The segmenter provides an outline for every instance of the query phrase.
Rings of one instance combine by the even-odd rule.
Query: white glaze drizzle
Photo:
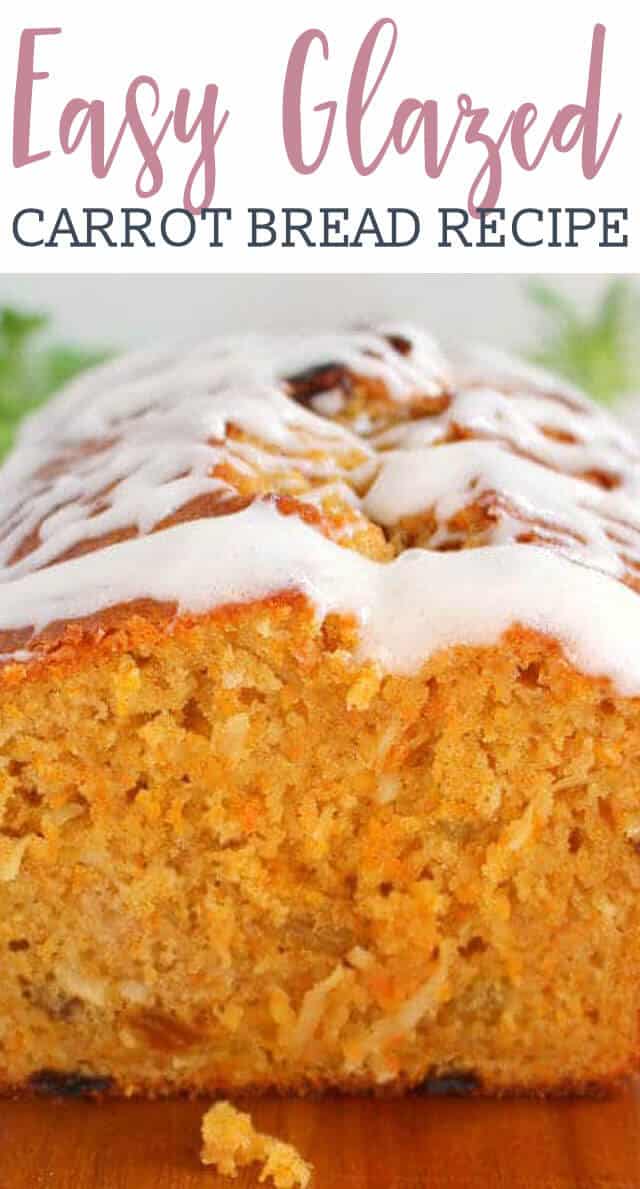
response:
[[[248,602],[285,589],[304,592],[320,618],[333,609],[356,615],[361,628],[361,652],[398,671],[415,670],[434,649],[457,643],[492,643],[516,621],[559,638],[569,658],[586,672],[610,676],[624,692],[640,693],[640,598],[615,579],[640,562],[640,527],[636,512],[640,459],[631,437],[578,393],[546,377],[502,364],[504,391],[486,385],[481,373],[449,369],[429,338],[411,327],[388,325],[375,332],[270,341],[256,338],[217,342],[191,352],[140,355],[99,369],[73,384],[23,428],[18,448],[0,474],[0,630],[33,629],[36,634],[53,621],[79,618],[140,597],[175,603],[181,611],[200,612],[228,602]],[[189,522],[147,534],[198,495],[234,493],[233,485],[212,471],[223,461],[241,473],[268,474],[289,470],[303,477],[299,497],[318,506],[332,493],[387,528],[406,517],[429,511],[437,525],[428,550],[409,550],[389,564],[373,562],[325,538],[317,529],[260,501],[235,514]],[[398,410],[398,422],[377,433],[365,414],[349,430],[329,419],[343,412],[345,393],[331,389],[306,410],[287,396],[285,378],[329,362],[383,382]],[[461,553],[437,553],[452,515],[485,496],[494,499],[495,522],[484,546]],[[140,536],[58,564],[49,564],[74,545],[132,525]],[[411,397],[451,394],[444,413],[409,419]],[[523,525],[529,522],[554,551],[517,544]],[[579,476],[597,471],[612,477],[617,489],[609,492]],[[11,560],[17,546],[34,531],[40,535],[35,547],[20,560]],[[395,350],[387,339],[395,335],[414,344],[409,356]],[[473,435],[474,441],[451,441],[452,429]],[[33,654],[23,648],[13,659],[22,662]],[[250,440],[228,433],[231,425]]]
[[[624,693],[640,690],[640,649],[633,646],[640,620],[638,595],[592,569],[574,565],[548,550],[508,546],[444,554],[428,550],[409,550],[385,566],[333,543],[294,516],[283,516],[272,506],[259,501],[232,516],[177,525],[160,533],[121,543],[7,583],[0,593],[0,611],[2,626],[16,628],[29,621],[37,631],[60,618],[88,616],[116,604],[144,597],[177,604],[179,613],[201,613],[221,604],[255,601],[277,592],[299,592],[307,596],[319,621],[332,611],[355,614],[360,626],[359,656],[374,659],[390,670],[410,674],[434,651],[456,644],[484,645],[495,641],[516,622],[559,638],[570,661],[585,673],[610,676]]]
[[[502,506],[496,510],[495,526],[486,539],[489,544],[515,543],[528,525],[537,526],[542,537],[561,546],[564,556],[622,578],[628,568],[619,553],[622,546],[627,563],[640,563],[640,516],[637,503],[624,493],[608,491],[572,475],[561,474],[515,454],[496,443],[484,441],[463,441],[428,451],[394,451],[385,455],[376,479],[362,503],[367,516],[389,528],[403,519],[430,510],[438,527],[428,544],[433,550],[452,539],[446,523],[459,512],[487,495],[497,498]]]
[[[70,383],[50,406],[24,423],[19,444],[81,440],[106,436],[123,421],[128,421],[150,407],[167,410],[178,400],[205,397],[218,390],[230,395],[239,387],[280,387],[284,378],[307,370],[319,364],[337,363],[355,374],[381,379],[395,401],[406,401],[417,392],[436,394],[450,383],[450,371],[430,335],[404,324],[389,323],[373,331],[349,334],[287,336],[267,338],[254,336],[220,339],[183,352],[140,352],[100,367]],[[405,338],[414,345],[410,356],[402,356],[388,343],[389,334]]]
[[[569,409],[552,396],[520,389],[508,394],[484,386],[456,390],[446,411],[436,416],[400,423],[373,436],[373,445],[379,450],[394,448],[411,449],[430,446],[446,440],[455,425],[466,433],[504,441],[514,450],[532,456],[543,465],[573,474],[599,471],[616,476],[627,491],[634,494],[640,490],[640,452],[628,433],[603,412],[590,403]],[[573,436],[576,441],[560,441],[549,435],[549,430]]]
[[[233,494],[233,487],[211,473],[221,462],[231,463],[236,470],[268,472],[289,467],[309,478],[325,479],[341,473],[340,455],[370,458],[370,452],[342,426],[318,418],[273,387],[242,391],[232,387],[178,398],[163,386],[161,395],[149,406],[149,388],[137,383],[130,388],[132,415],[124,421],[124,400],[119,397],[117,425],[108,407],[79,409],[66,437],[45,445],[30,426],[23,443],[0,474],[0,583],[45,566],[80,542],[132,526],[144,535],[195,497],[209,493]],[[110,443],[106,449],[70,460],[69,467],[52,479],[38,473],[51,454],[89,439]],[[40,525],[41,544],[21,560],[8,564],[21,539]],[[228,438],[230,423],[265,444],[268,449]],[[308,451],[333,451],[333,455],[309,456]]]

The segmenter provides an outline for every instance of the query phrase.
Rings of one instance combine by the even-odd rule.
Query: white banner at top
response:
[[[0,242],[4,272],[638,272],[640,233],[637,161],[640,125],[637,85],[638,6],[623,0],[514,4],[509,0],[458,0],[448,5],[392,0],[384,9],[367,2],[213,4],[200,0],[183,5],[114,1],[101,7],[71,0],[6,2],[0,20],[1,153]]]

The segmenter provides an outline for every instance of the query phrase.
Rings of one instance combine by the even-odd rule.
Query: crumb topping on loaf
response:
[[[611,677],[624,692],[640,692],[640,602],[639,450],[624,429],[567,384],[493,355],[462,364],[446,361],[430,337],[410,326],[389,325],[350,334],[224,340],[178,354],[137,355],[98,369],[70,385],[49,407],[26,422],[17,449],[0,473],[0,646],[5,662],[23,664],[51,651],[67,625],[143,599],[164,607],[169,625],[177,614],[202,614],[222,606],[295,593],[304,595],[320,617],[335,613],[356,617],[361,652],[397,672],[414,670],[435,650],[455,643],[492,644],[515,622],[558,638],[570,660],[586,672]]]

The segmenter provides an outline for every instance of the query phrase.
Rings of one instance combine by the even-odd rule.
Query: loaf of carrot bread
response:
[[[267,1088],[296,1091],[321,1087],[556,1092],[604,1086],[637,1065],[640,994],[640,452],[621,428],[567,385],[495,357],[449,364],[423,332],[392,324],[354,334],[215,342],[192,352],[136,356],[89,373],[28,422],[0,480],[0,1084],[54,1092],[172,1093]]]

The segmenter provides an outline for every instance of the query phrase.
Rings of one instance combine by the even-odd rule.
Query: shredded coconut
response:
[[[236,1177],[239,1170],[253,1163],[260,1163],[262,1167],[259,1177],[261,1183],[270,1177],[277,1189],[306,1189],[310,1182],[313,1170],[292,1145],[257,1131],[254,1127],[250,1115],[240,1111],[227,1101],[217,1103],[208,1110],[202,1119],[201,1130],[203,1142],[201,1160],[204,1165],[214,1165],[223,1176]]]

